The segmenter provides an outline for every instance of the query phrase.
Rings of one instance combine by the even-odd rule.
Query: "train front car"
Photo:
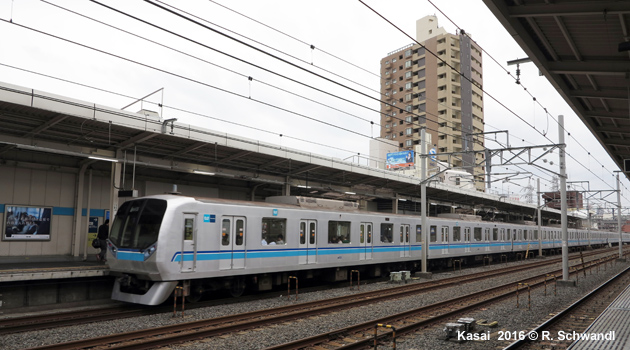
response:
[[[166,195],[149,197],[128,201],[122,204],[116,214],[110,233],[108,245],[108,263],[110,267],[110,274],[116,277],[111,299],[127,302],[149,305],[158,305],[165,301],[177,285],[177,281],[165,281],[159,262],[160,253],[160,249],[168,250],[168,242],[163,237],[168,237],[168,222],[172,216],[169,209],[180,200],[173,196]]]

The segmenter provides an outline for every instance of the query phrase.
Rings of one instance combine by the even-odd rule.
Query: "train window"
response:
[[[403,243],[403,242],[408,243],[409,241],[409,237],[410,225],[404,224],[400,226],[400,242]]]
[[[524,229],[526,230],[523,230],[523,238],[524,240],[528,240],[528,230]]]
[[[489,241],[490,239],[490,230],[489,228],[485,228],[485,235],[484,239],[485,241]]]
[[[511,234],[511,229],[508,228],[507,231],[507,239],[510,240],[512,239]]]
[[[231,233],[230,226],[230,220],[228,219],[223,219],[222,224],[221,245],[226,246],[230,245],[230,231]]]
[[[500,239],[501,241],[505,241],[506,239],[505,233],[505,229],[503,228],[501,228],[500,231],[501,235],[500,233]]]
[[[299,232],[300,236],[300,244],[305,244],[306,242],[306,222],[301,222],[300,224],[300,228]]]
[[[461,240],[461,227],[457,226],[454,226],[453,229],[453,241],[456,242],[460,242]]]
[[[538,230],[533,230],[533,238],[534,240],[538,240]]]
[[[437,242],[437,238],[436,233],[437,229],[436,226],[430,226],[430,242]]]
[[[498,239],[498,228],[493,228],[492,233],[492,239],[493,241],[497,241]]]
[[[370,244],[372,243],[372,224],[370,223],[371,224],[367,224],[367,243]]]
[[[416,242],[423,242],[422,239],[422,229],[421,225],[416,225]]]
[[[167,205],[165,200],[151,199],[145,199],[130,201],[123,203],[116,214],[109,237],[110,241],[119,248],[144,249],[157,242],[159,232]]]
[[[329,221],[328,228],[329,228],[328,233],[329,243],[346,243],[346,244],[350,243],[350,233],[351,223],[344,221]]]
[[[236,219],[236,231],[235,244],[238,246],[242,246],[244,242],[244,237],[245,233],[244,228],[244,220],[240,219]]]
[[[310,222],[309,225],[309,244],[315,244],[316,238],[316,223],[314,222]]]
[[[393,224],[388,224],[382,223],[381,226],[381,242],[384,243],[392,243],[393,241]]]
[[[264,241],[271,245],[281,244],[284,245],[284,239],[286,236],[286,219],[278,218],[262,218],[262,241]]]
[[[481,241],[482,239],[482,228],[480,227],[475,227],[474,230],[474,240],[477,241]]]
[[[447,226],[442,226],[442,230],[441,235],[442,233],[441,240],[442,238],[442,243],[448,243],[449,241],[449,227]],[[432,228],[434,227],[433,225]]]
[[[184,219],[184,240],[188,240],[189,241],[193,240],[194,220],[193,218],[188,218]]]
[[[464,241],[466,242],[470,242],[470,227],[466,227],[465,229],[464,227]]]

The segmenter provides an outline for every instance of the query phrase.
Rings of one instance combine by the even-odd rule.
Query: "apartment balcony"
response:
[[[393,133],[391,132],[394,131],[392,128],[387,128],[386,130],[385,128],[385,132],[389,134]]]

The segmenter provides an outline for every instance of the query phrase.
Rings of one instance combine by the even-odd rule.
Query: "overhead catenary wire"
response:
[[[473,83],[471,79],[444,60],[434,53],[428,49],[422,44],[406,33],[388,19],[365,3],[364,1],[360,0],[358,1],[361,3],[396,29],[422,47],[428,52],[435,56],[439,60],[454,71],[458,73],[467,80]],[[507,106],[485,90],[481,89],[484,93],[501,106],[528,126],[544,137],[552,142],[554,142],[545,135],[547,134],[542,132],[535,128],[527,121],[509,108]],[[607,184],[612,187],[613,186],[609,184],[594,173],[575,158],[567,153],[567,155],[590,172],[597,177],[603,182]]]
[[[525,92],[530,95],[534,102],[540,106],[544,111],[548,119],[550,117],[558,124],[558,121],[539,100],[529,91],[525,85],[521,82],[520,84]],[[567,132],[569,137],[575,140],[578,145],[585,151],[586,151],[589,158],[592,158],[599,164],[603,167],[605,167],[598,159],[593,157],[586,147],[566,129],[566,126],[562,126],[565,132]],[[449,17],[436,5],[430,0],[426,0],[435,8],[454,25],[461,31],[461,27],[456,23]],[[488,56],[502,69],[509,75],[512,76],[510,72],[502,65],[487,51],[483,49],[483,47],[478,44],[484,53]],[[573,157],[567,152],[567,154],[579,164],[593,174],[599,178],[596,174],[590,171],[590,167],[585,166],[575,158]],[[606,181],[600,178],[604,183],[608,184]],[[548,129],[548,120],[547,121],[547,131]],[[468,36],[467,32],[464,34]],[[608,185],[612,187],[613,189],[613,185]],[[546,134],[542,136],[546,136]],[[612,173],[611,171],[608,172]]]

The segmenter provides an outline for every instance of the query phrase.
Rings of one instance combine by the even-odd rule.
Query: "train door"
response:
[[[224,216],[222,220],[220,244],[220,270],[233,269],[241,269],[245,267],[245,254],[244,245],[246,237],[245,226],[245,217],[229,216]]]
[[[362,222],[360,225],[360,257],[359,255],[360,260],[371,260],[372,258],[373,240],[372,223],[368,223]]]
[[[469,252],[471,251],[470,244],[471,232],[470,227],[465,227],[464,230],[464,253]]]
[[[447,226],[442,226],[441,229],[441,236],[442,250],[442,254],[448,254],[449,252],[449,227]]]
[[[501,242],[500,246],[501,246],[500,250],[505,250],[506,248],[506,237],[505,228],[501,228],[500,231],[500,242]]]
[[[196,243],[195,245],[197,234],[196,219],[197,213],[184,213],[184,220],[182,249],[181,272],[194,272],[196,267]]]
[[[484,243],[485,251],[490,251],[490,228],[484,228]]]
[[[299,264],[313,264],[317,262],[316,238],[317,226],[317,222],[313,220],[300,220],[300,230],[299,245],[300,251],[304,251],[304,254],[300,254],[299,259]]]
[[[509,247],[510,245],[510,250],[513,250],[514,246],[514,243],[512,237],[512,229],[510,229],[508,228],[506,232],[506,239],[510,242]]]
[[[410,245],[409,241],[410,233],[410,225],[406,224],[402,224],[400,227],[400,247],[401,245],[400,257],[409,257],[410,255]]]

